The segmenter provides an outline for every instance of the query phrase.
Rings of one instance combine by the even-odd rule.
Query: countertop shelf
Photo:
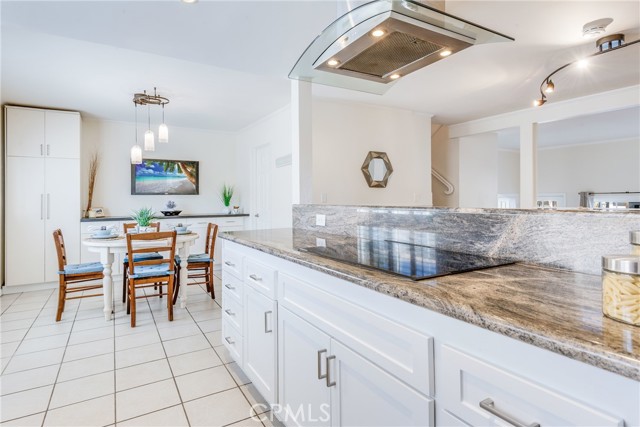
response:
[[[230,232],[220,234],[223,238],[299,264],[390,296],[562,355],[635,380],[640,380],[640,328],[618,322],[603,316],[601,306],[602,296],[599,276],[520,263],[488,269],[416,281],[318,256],[297,249],[316,246],[316,238],[338,240],[343,239],[345,245],[356,244],[353,238],[295,229],[277,229]]]
[[[224,214],[218,213],[216,214],[182,214],[174,216],[159,216],[155,219],[170,219],[191,218],[220,217],[224,218],[231,217],[247,217],[250,215],[245,213],[239,214]],[[131,220],[131,216],[107,216],[99,218],[81,218],[81,222],[88,222],[111,221],[124,221]]]

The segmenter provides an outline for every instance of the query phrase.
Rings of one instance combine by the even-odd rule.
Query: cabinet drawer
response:
[[[223,264],[222,262],[223,271],[232,274],[238,278],[242,278],[243,264],[243,257],[240,253],[228,248],[224,245],[222,254]]]
[[[414,330],[353,303],[348,302],[300,280],[280,273],[278,287],[279,303],[321,330],[354,350],[369,360],[426,395],[433,396],[434,392],[433,359],[433,339]]]
[[[244,286],[241,280],[237,277],[231,274],[227,271],[223,270],[222,275],[222,285],[224,293],[224,297],[230,297],[235,298],[238,303],[242,304],[243,298],[243,288]],[[223,306],[225,303],[224,298],[223,300]]]
[[[251,259],[246,259],[245,264],[244,283],[250,285],[259,292],[272,299],[276,299],[276,270],[268,266],[255,261]]]
[[[442,349],[442,356],[438,366],[443,370],[443,380],[438,392],[440,396],[438,400],[440,406],[470,425],[499,426],[505,425],[505,419],[510,418],[525,425],[558,426],[576,425],[581,426],[623,426],[623,420],[600,411],[592,404],[579,402],[569,397],[513,374],[503,369],[470,356],[445,345]]]
[[[243,345],[242,334],[229,323],[227,319],[223,317],[222,322],[222,339],[223,343],[229,352],[231,356],[238,364],[243,369]]]
[[[242,323],[243,325],[243,305],[233,297],[228,289],[223,288],[223,319],[233,326],[239,331],[243,330]]]
[[[219,227],[239,227],[243,226],[244,222],[244,218],[214,218],[216,219],[212,222],[218,223]]]

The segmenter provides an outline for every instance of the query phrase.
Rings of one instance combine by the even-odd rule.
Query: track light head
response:
[[[548,79],[546,84],[545,93],[553,93],[555,89],[555,86],[552,80],[550,79]]]

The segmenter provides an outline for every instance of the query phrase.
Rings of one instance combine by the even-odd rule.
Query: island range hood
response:
[[[514,41],[509,37],[445,13],[418,1],[406,0],[378,0],[363,5],[338,18],[317,37],[301,56],[290,73],[289,78],[379,94],[386,92],[396,81],[410,73],[477,44],[507,41]]]

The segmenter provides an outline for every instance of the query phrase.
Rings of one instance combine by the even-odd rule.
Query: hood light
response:
[[[441,58],[442,57],[446,57],[452,54],[452,51],[448,49],[441,51],[440,53]]]
[[[384,31],[380,29],[376,29],[370,34],[375,37],[380,37],[384,35],[385,33]]]
[[[397,74],[393,74],[388,77],[392,80],[395,80],[401,77],[401,75],[396,73]]]
[[[339,61],[335,59],[331,59],[327,61],[327,65],[334,67],[338,65],[339,63]]]

